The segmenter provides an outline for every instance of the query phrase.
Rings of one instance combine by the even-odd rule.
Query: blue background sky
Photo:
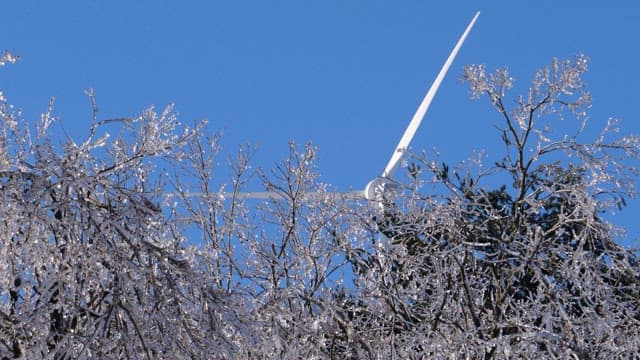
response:
[[[581,51],[591,58],[590,72],[585,76],[594,99],[591,114],[596,129],[610,116],[622,118],[624,132],[640,133],[637,92],[640,85],[638,27],[640,21],[639,6],[630,1],[585,2],[571,1],[358,1],[333,0],[312,2],[296,1],[42,1],[25,0],[1,3],[0,49],[8,49],[21,56],[21,63],[0,70],[0,87],[11,102],[23,109],[26,116],[34,119],[45,109],[51,95],[57,98],[55,111],[68,131],[79,139],[89,127],[91,109],[83,89],[95,89],[102,118],[135,115],[152,103],[160,107],[173,101],[185,122],[208,117],[213,129],[223,130],[226,153],[231,155],[240,144],[252,143],[260,148],[253,164],[268,168],[286,156],[288,139],[303,143],[310,140],[320,148],[319,168],[325,181],[342,190],[363,187],[372,177],[380,174],[414,111],[455,42],[477,10],[483,13],[454,63],[411,147],[416,150],[437,147],[445,161],[456,163],[476,149],[486,149],[490,159],[500,156],[502,148],[493,125],[500,122],[487,100],[469,101],[467,86],[457,81],[465,64],[484,63],[489,69],[507,65],[521,85],[527,84],[533,72],[554,57],[570,58]],[[640,225],[636,220],[640,202],[636,199],[615,221],[628,227],[633,238],[640,234]]]

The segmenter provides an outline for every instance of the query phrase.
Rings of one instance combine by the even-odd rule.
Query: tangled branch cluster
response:
[[[505,69],[488,75],[483,66],[468,66],[463,73],[474,97],[487,96],[498,112],[505,154],[491,166],[451,167],[426,157],[414,157],[409,170],[410,182],[395,201],[381,207],[331,195],[327,186],[319,183],[314,163],[316,149],[309,144],[301,151],[291,143],[290,156],[271,172],[255,171],[250,166],[251,150],[243,147],[230,167],[228,186],[221,186],[217,161],[221,138],[204,136],[204,122],[191,128],[181,125],[171,105],[162,111],[146,110],[137,118],[99,120],[93,92],[87,92],[94,108],[89,136],[81,142],[54,143],[51,138],[53,103],[33,127],[0,95],[0,357],[5,358],[167,358],[524,358],[633,358],[640,347],[640,267],[638,254],[616,243],[614,228],[603,217],[604,212],[623,205],[632,194],[640,138],[633,136],[612,139],[617,125],[613,119],[594,141],[582,142],[591,99],[582,80],[588,60],[582,55],[571,61],[556,60],[536,73],[528,93],[509,108],[504,97],[514,81]],[[240,196],[254,174],[270,190],[282,196],[255,203]],[[577,132],[558,137],[550,129],[564,118],[575,118]],[[485,176],[498,173],[507,182],[494,187]],[[0,65],[16,59],[6,52]],[[431,184],[434,190],[427,193],[423,184]]]

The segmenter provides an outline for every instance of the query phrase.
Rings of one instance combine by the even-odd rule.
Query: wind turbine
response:
[[[422,101],[395,149],[390,159],[381,175],[370,181],[366,186],[364,190],[348,192],[338,194],[346,198],[359,199],[364,199],[372,201],[380,201],[390,193],[397,189],[397,182],[393,180],[392,176],[399,163],[402,156],[406,150],[420,125],[444,78],[456,56],[471,30],[481,12],[477,12],[456,44]],[[234,196],[245,199],[267,199],[282,198],[283,195],[274,191],[265,191],[263,192],[250,192],[236,193]],[[306,196],[314,196],[310,194]]]

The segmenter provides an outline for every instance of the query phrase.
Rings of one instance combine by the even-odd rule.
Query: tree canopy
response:
[[[331,187],[318,181],[315,146],[290,144],[290,155],[272,170],[251,170],[251,149],[243,147],[231,163],[228,182],[216,177],[221,137],[207,135],[207,123],[181,124],[171,105],[160,111],[150,108],[133,118],[101,119],[93,92],[86,92],[94,110],[86,139],[56,142],[52,128],[55,123],[53,100],[36,124],[28,122],[0,91],[0,357],[5,358],[112,358],[116,359],[233,358],[579,358],[633,358],[640,347],[640,266],[637,251],[621,245],[609,211],[622,208],[634,194],[635,164],[640,156],[640,137],[618,134],[618,122],[612,118],[596,139],[584,139],[591,99],[583,79],[589,60],[581,54],[571,60],[555,60],[535,73],[528,91],[511,101],[507,94],[514,82],[506,68],[488,72],[483,65],[467,65],[463,76],[474,98],[489,98],[499,124],[496,139],[505,146],[502,155],[476,156],[453,167],[428,154],[408,154],[407,176],[394,198],[382,203],[364,202],[331,194]],[[241,196],[252,176],[258,176],[265,188],[282,194],[278,197],[253,202]],[[560,120],[575,125],[571,134],[552,131]],[[18,58],[5,51],[0,66]]]

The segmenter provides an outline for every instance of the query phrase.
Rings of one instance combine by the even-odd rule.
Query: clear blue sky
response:
[[[208,117],[214,129],[224,130],[224,143],[228,155],[244,142],[261,147],[254,164],[268,168],[286,155],[288,139],[303,143],[311,139],[320,149],[319,165],[323,181],[342,189],[359,188],[381,172],[412,114],[455,42],[476,11],[483,13],[452,67],[411,147],[415,149],[438,147],[443,159],[455,164],[476,149],[486,149],[490,159],[499,156],[501,149],[493,125],[500,121],[486,101],[469,101],[467,87],[457,81],[464,64],[484,63],[490,68],[507,65],[523,85],[537,68],[548,63],[552,57],[569,58],[581,51],[591,57],[591,69],[586,78],[594,98],[590,117],[599,125],[610,116],[621,117],[625,132],[640,133],[638,100],[640,43],[637,39],[640,6],[631,1],[586,2],[582,1],[440,1],[258,1],[44,1],[22,0],[1,3],[0,49],[9,49],[23,57],[20,63],[0,70],[0,86],[12,103],[22,108],[26,116],[34,119],[45,109],[51,95],[57,98],[55,113],[61,117],[67,131],[79,138],[88,128],[91,110],[83,89],[95,89],[102,117],[133,115],[152,103],[160,107],[172,100],[186,122]],[[640,210],[640,200],[635,200],[615,221],[628,227],[633,238],[640,234],[637,214]]]

